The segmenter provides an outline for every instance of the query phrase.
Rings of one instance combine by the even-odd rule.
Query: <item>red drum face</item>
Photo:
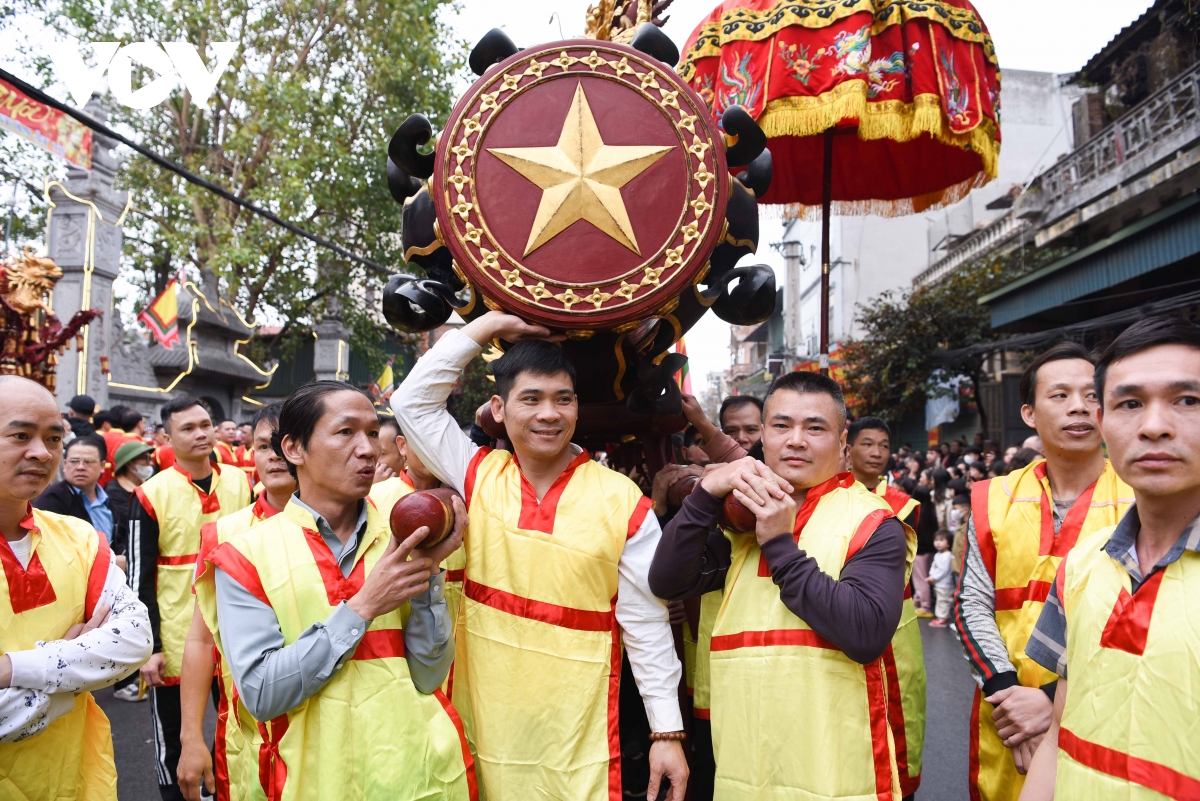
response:
[[[459,272],[485,304],[558,329],[601,330],[644,318],[669,305],[704,274],[709,253],[721,240],[730,183],[717,131],[702,101],[661,64],[624,45],[581,39],[522,51],[485,74],[458,104],[439,140],[434,181],[439,235],[449,249]]]

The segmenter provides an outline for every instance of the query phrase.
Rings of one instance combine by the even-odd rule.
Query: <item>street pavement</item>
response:
[[[973,684],[967,664],[955,635],[948,629],[929,629],[927,620],[920,620],[928,681],[927,726],[922,785],[917,794],[917,801],[963,801],[967,798],[968,730]],[[120,801],[160,801],[155,774],[149,701],[134,704],[113,700],[111,690],[107,689],[96,694],[98,701],[110,719],[119,778],[118,789]],[[210,704],[205,727],[210,738],[215,724],[213,709]]]

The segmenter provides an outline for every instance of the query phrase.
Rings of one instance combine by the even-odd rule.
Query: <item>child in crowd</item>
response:
[[[968,525],[971,513],[970,494],[960,494],[955,496],[952,503],[951,520],[952,524],[948,533],[951,544],[952,561],[951,568],[955,584],[957,584],[958,575],[962,573],[965,555]]]
[[[930,622],[931,627],[943,628],[948,626],[953,604],[954,582],[952,571],[951,535],[949,531],[941,530],[934,534],[935,555],[926,581],[933,586],[936,598],[935,619]]]

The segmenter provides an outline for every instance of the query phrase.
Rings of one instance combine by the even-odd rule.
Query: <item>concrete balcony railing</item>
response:
[[[948,275],[962,265],[986,253],[998,250],[1033,227],[1030,223],[1013,215],[1011,211],[973,232],[951,248],[947,254],[913,279],[913,284],[917,287],[934,283]]]
[[[1038,200],[1043,225],[1054,222],[1109,193],[1200,139],[1200,62],[1103,129],[1082,146],[1042,173],[1034,182],[1040,186],[1041,196]],[[1045,232],[1038,232],[1039,247],[1046,238]]]

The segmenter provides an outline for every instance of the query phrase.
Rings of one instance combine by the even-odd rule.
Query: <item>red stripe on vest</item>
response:
[[[981,557],[991,578],[995,583],[997,555],[990,524],[989,509],[989,490],[991,479],[974,483],[971,489],[971,512],[974,522],[976,537]]]
[[[887,703],[887,720],[892,731],[896,752],[896,760],[900,781],[902,787],[909,781],[908,760],[904,710],[902,702],[898,672],[895,660],[893,645],[889,644],[882,658],[886,679]],[[906,791],[904,795],[911,794]]]
[[[27,566],[23,567],[6,540],[0,548],[0,564],[3,568],[8,588],[10,603],[13,613],[18,614],[54,603],[57,599],[39,556],[36,550],[32,555]],[[38,531],[33,519],[32,506],[28,506],[27,514],[18,526],[33,533]]]
[[[801,506],[798,510],[793,532],[793,539],[798,543],[804,528],[811,518],[821,498],[826,494],[839,487],[846,488],[853,485],[855,480],[852,473],[845,472],[836,475],[823,483],[809,489]],[[771,574],[764,554],[760,553],[758,572],[759,577],[770,578]]]
[[[153,521],[158,521],[157,514],[150,500],[146,495],[142,487],[140,486],[134,490],[135,495],[142,507]]]
[[[287,776],[287,767],[279,752],[279,744],[287,731],[289,721],[285,713],[273,719],[269,725],[259,722],[258,727],[263,740],[259,750],[259,781],[268,801],[281,801]]]
[[[454,725],[459,737],[467,778],[469,797],[469,801],[478,801],[478,787],[474,761],[470,751],[469,745],[461,719],[448,697],[439,689],[433,693]]]
[[[864,666],[866,678],[873,758],[876,783],[876,794],[878,801],[892,801],[892,760],[888,743],[887,696],[881,666],[881,659],[874,663]]]
[[[810,629],[787,629],[783,630],[753,631],[712,637],[710,644],[710,651],[724,651],[755,647],[788,646],[800,646],[839,650],[835,645]]]
[[[461,583],[465,577],[465,569],[459,569],[455,570],[448,570],[445,579],[448,582],[457,582]]]
[[[995,590],[995,611],[1011,611],[1020,610],[1026,602],[1044,603],[1048,597],[1052,583],[1038,580],[1031,580],[1026,587],[1007,588]]]
[[[305,540],[313,556],[327,594],[327,598],[330,606],[336,606],[352,597],[362,588],[365,577],[365,568],[363,560],[359,559],[354,566],[349,576],[343,576],[339,563],[319,532],[304,527]]]
[[[706,708],[693,707],[693,717],[704,720],[710,720],[710,710]]]
[[[615,607],[616,597],[612,599],[610,612],[612,639],[610,661],[610,673],[608,685],[607,718],[609,753],[609,769],[608,773],[609,801],[622,801],[623,797],[621,769],[621,756],[619,716],[619,706],[620,680],[622,669],[622,662],[620,632],[615,616]]]
[[[894,514],[887,510],[875,510],[868,514],[860,524],[848,547],[843,565],[858,554],[878,527],[884,520],[892,518]]]
[[[638,501],[633,514],[629,521],[627,532],[627,539],[631,538],[642,526],[649,511],[653,509],[654,503],[650,497],[642,496]]]
[[[185,554],[187,555],[169,556],[161,556],[157,557],[157,564],[160,566],[184,566],[195,565],[200,554]]]
[[[103,534],[96,532],[99,542],[98,552],[89,571],[85,600],[84,617],[85,622],[92,618],[104,588],[112,559],[112,553],[106,538]]]
[[[1046,461],[1036,464],[1033,471],[1041,486],[1041,523],[1039,549],[1039,555],[1065,557],[1076,543],[1089,511],[1093,495],[1099,479],[1091,484],[1076,500],[1064,518],[1058,534],[1055,534],[1053,518],[1053,506],[1045,487],[1041,482],[1046,480]]]
[[[228,541],[214,550],[207,560],[222,570],[241,586],[269,607],[273,606],[266,593],[257,570],[254,565]]]
[[[469,463],[464,480],[464,498],[466,506],[469,508],[473,495],[474,487],[478,470],[483,460],[493,449],[489,447],[481,447],[472,458]]]
[[[539,502],[535,489],[522,473],[520,474],[521,492],[521,506],[518,524],[518,528],[526,530],[534,530],[552,535],[556,515],[557,505],[576,469],[590,460],[589,453],[585,450],[575,457],[567,467],[555,480],[549,489]],[[513,460],[519,472],[519,463],[514,455]]]
[[[221,667],[220,651],[213,645],[215,675],[218,685],[218,707],[213,751],[214,773],[217,801],[230,801],[230,795],[226,737],[230,707]]]
[[[973,695],[972,709],[970,719],[969,742],[969,801],[983,801],[978,787],[980,768],[979,754],[980,744],[979,736],[980,710],[982,691],[977,685]]]
[[[1151,575],[1132,596],[1123,586],[1099,642],[1101,647],[1124,651],[1139,657],[1143,655],[1145,649],[1153,611],[1165,570],[1161,570]]]
[[[911,600],[913,596],[912,591],[912,587],[911,582],[905,586],[903,597],[904,600]]]
[[[1200,781],[1167,766],[1134,756],[1079,738],[1067,729],[1061,728],[1059,734],[1058,747],[1077,762],[1101,773],[1141,785],[1178,801],[1192,801],[1200,797]]]
[[[400,657],[405,657],[405,649],[403,633],[402,629],[384,629],[380,630],[369,630],[363,636],[350,659],[360,661]]]
[[[600,611],[581,610],[529,599],[483,585],[466,578],[463,587],[463,595],[472,600],[512,615],[574,630],[605,632],[611,631],[615,617],[612,610]]]

